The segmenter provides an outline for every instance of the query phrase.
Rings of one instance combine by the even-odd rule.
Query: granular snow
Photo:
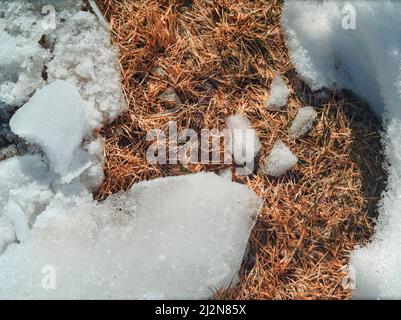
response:
[[[110,197],[102,203],[82,201],[78,203],[58,196],[38,218],[33,228],[28,235],[31,240],[18,244],[12,244],[0,258],[0,299],[156,299],[205,299],[211,297],[216,290],[229,287],[237,282],[237,274],[247,245],[250,232],[262,201],[244,185],[234,183],[213,173],[200,173],[186,176],[162,178],[134,185],[128,193],[121,193]],[[42,286],[44,265],[55,269],[55,290],[45,290]]]
[[[279,139],[274,145],[270,154],[266,159],[264,164],[262,168],[262,172],[275,177],[279,177],[285,173],[297,164],[298,159],[284,143]]]
[[[313,107],[307,106],[308,107],[303,107],[299,109],[290,129],[291,135],[296,138],[297,138],[304,134],[309,130],[312,128],[313,123],[317,117],[317,113]]]
[[[265,103],[267,107],[271,110],[279,110],[286,105],[288,100],[289,90],[280,75],[277,75],[272,81],[271,85],[270,94],[269,98],[267,99]]]

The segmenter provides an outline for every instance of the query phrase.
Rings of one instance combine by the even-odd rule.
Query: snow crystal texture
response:
[[[303,107],[299,109],[295,118],[291,126],[290,131],[292,136],[297,138],[304,134],[312,128],[313,123],[317,117],[317,113],[313,107],[307,106],[308,107]]]
[[[277,75],[273,80],[271,84],[270,95],[266,102],[267,107],[272,110],[279,110],[286,105],[288,100],[289,90],[281,77],[282,76]]]
[[[298,159],[291,151],[282,141],[278,140],[274,145],[270,154],[266,159],[262,171],[265,173],[272,176],[277,177],[281,176],[297,164]]]
[[[30,240],[21,244],[12,244],[0,258],[0,299],[55,299],[59,298],[68,299],[191,299],[211,297],[215,290],[235,284],[250,232],[262,201],[245,186],[231,182],[212,173],[201,173],[187,176],[163,178],[134,185],[129,192],[112,196],[103,203],[85,202],[76,204],[61,197],[53,201],[39,217],[29,235]],[[54,290],[44,290],[42,278],[44,266],[54,267],[56,279]]]

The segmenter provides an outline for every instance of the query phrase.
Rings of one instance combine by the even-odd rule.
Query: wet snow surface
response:
[[[388,186],[379,205],[379,216],[372,242],[364,247],[355,249],[351,255],[350,270],[355,286],[353,293],[353,298],[401,298],[401,184],[401,55],[401,3],[397,1],[325,1],[323,2],[286,0],[284,7],[282,25],[292,60],[300,76],[315,90],[325,87],[344,88],[349,89],[367,101],[376,114],[382,117],[385,130],[383,141],[388,164],[387,169],[389,177]],[[304,125],[295,125],[292,131],[302,133]]]
[[[121,90],[116,50],[110,46],[108,32],[103,21],[90,12],[81,11],[82,1],[0,1],[0,110],[3,114],[0,139],[11,148],[20,148],[15,153],[9,152],[0,160],[0,299],[36,299],[155,298],[210,298],[216,290],[235,284],[251,229],[262,201],[246,187],[211,173],[202,173],[180,177],[163,178],[134,185],[128,192],[111,196],[101,204],[93,200],[92,191],[99,187],[103,178],[103,141],[93,134],[93,129],[115,118],[124,108]],[[54,5],[56,12],[56,24],[54,29],[44,29],[43,24],[42,5]],[[18,147],[21,141],[26,148]]]

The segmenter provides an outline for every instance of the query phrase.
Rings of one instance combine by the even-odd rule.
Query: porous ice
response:
[[[38,218],[29,235],[30,240],[19,244],[12,244],[0,258],[0,299],[39,299],[150,299],[154,298],[173,299],[185,299],[210,298],[216,290],[234,285],[237,280],[237,275],[247,244],[249,235],[262,201],[245,186],[235,183],[211,173],[201,173],[186,176],[163,178],[135,184],[130,191],[112,196],[102,203],[73,201],[58,196]],[[55,269],[55,290],[44,290],[42,270],[46,265]]]

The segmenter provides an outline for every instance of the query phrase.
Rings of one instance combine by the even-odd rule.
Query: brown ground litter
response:
[[[228,116],[237,112],[244,114],[256,129],[262,142],[261,162],[277,139],[282,139],[299,158],[299,163],[291,172],[279,178],[267,177],[257,174],[247,177],[234,177],[235,181],[246,184],[264,199],[264,208],[251,236],[251,252],[242,267],[240,284],[236,288],[218,292],[215,298],[246,299],[341,299],[350,297],[350,292],[342,283],[350,249],[368,239],[372,231],[372,223],[368,216],[375,216],[375,207],[385,183],[385,174],[382,168],[383,161],[380,151],[379,125],[363,104],[345,93],[330,92],[324,100],[312,95],[295,73],[285,46],[279,23],[282,1],[220,0],[133,1],[129,0],[97,0],[111,25],[113,43],[119,48],[123,87],[128,106],[127,111],[114,122],[104,127],[100,132],[106,139],[106,151],[105,180],[96,197],[100,200],[115,192],[128,189],[132,184],[146,179],[206,170],[220,171],[224,166],[191,165],[188,169],[178,165],[155,166],[147,163],[145,153],[149,145],[145,138],[148,130],[155,128],[165,129],[170,120],[178,121],[179,128],[208,129],[223,129]],[[291,89],[289,104],[280,112],[269,112],[263,103],[273,77],[279,73]],[[300,139],[295,140],[290,137],[288,128],[299,107],[313,103],[319,114],[315,127]],[[161,103],[158,96],[172,87],[182,102],[179,106]]]

